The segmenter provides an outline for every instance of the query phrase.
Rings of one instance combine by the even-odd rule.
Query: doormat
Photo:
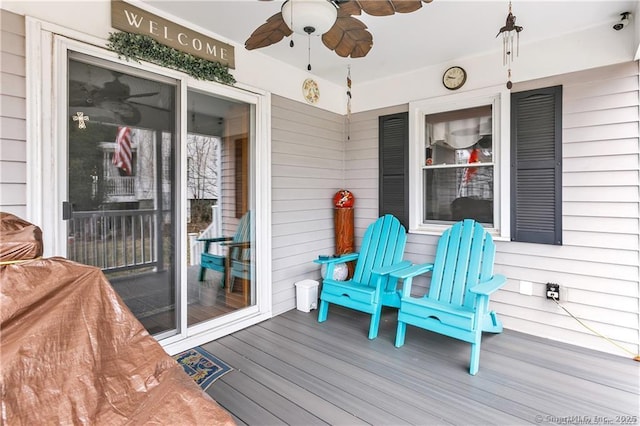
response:
[[[205,391],[216,380],[228,372],[234,369],[228,365],[200,347],[196,347],[172,356],[183,368],[186,373]]]

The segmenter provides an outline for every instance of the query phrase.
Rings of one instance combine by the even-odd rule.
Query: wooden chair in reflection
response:
[[[247,306],[250,300],[251,266],[251,235],[250,212],[246,212],[241,218],[235,233],[233,237],[223,237],[203,238],[197,239],[204,242],[204,249],[201,255],[201,266],[199,276],[199,281],[204,281],[206,269],[222,272],[221,286],[226,289],[226,298],[227,304],[236,307]],[[214,254],[209,252],[212,243],[219,244],[227,249],[225,255]],[[235,285],[240,283],[240,288],[236,290]]]

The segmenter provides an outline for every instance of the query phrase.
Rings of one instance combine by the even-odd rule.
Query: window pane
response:
[[[425,165],[439,165],[462,164],[473,162],[493,162],[491,106],[480,107],[434,114],[426,115]]]
[[[187,93],[188,114],[186,147],[188,159],[186,200],[190,210],[186,220],[190,240],[187,278],[188,294],[187,322],[189,326],[204,322],[256,304],[256,290],[254,251],[255,236],[250,212],[252,151],[250,145],[253,129],[254,107],[249,104],[189,89]]]
[[[424,170],[424,222],[456,221],[466,218],[472,218],[480,222],[493,224],[493,153],[492,130],[492,109],[491,105],[426,115],[425,120],[426,132]],[[468,167],[472,164],[479,165],[474,167]]]
[[[472,218],[479,222],[493,224],[493,166],[484,166],[482,167],[425,168],[423,172],[425,193],[424,221],[428,222],[437,221],[456,221],[468,218]]]

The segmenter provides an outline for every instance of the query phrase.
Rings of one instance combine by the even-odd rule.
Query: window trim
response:
[[[510,237],[510,99],[510,91],[501,85],[410,102],[409,107],[409,232],[419,234],[440,235],[450,224],[422,224],[422,215],[424,199],[422,172],[422,165],[424,161],[424,141],[426,136],[425,115],[492,104],[492,127],[494,163],[494,227],[487,230],[498,239],[508,241]]]

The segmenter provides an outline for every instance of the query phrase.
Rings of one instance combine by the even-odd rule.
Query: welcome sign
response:
[[[206,36],[119,0],[111,0],[111,24],[113,28],[131,33],[146,35],[165,45],[201,58],[227,65],[230,69],[235,69],[235,62],[234,47],[230,45]]]

